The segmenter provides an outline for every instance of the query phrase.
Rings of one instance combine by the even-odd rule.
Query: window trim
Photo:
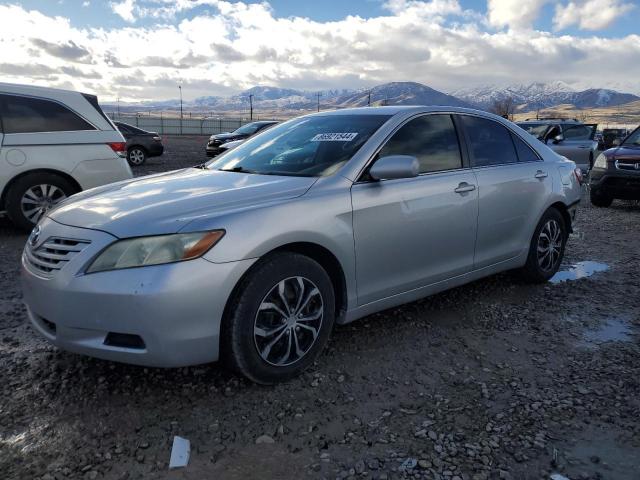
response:
[[[7,96],[22,98],[33,99],[55,103],[76,115],[89,125],[94,129],[74,130],[37,131],[31,132],[19,132],[3,133],[6,135],[34,135],[54,133],[85,132],[89,132],[102,131],[96,125],[74,109],[67,105],[55,99],[47,97],[40,97],[32,95],[19,94],[8,92],[0,92],[0,118],[6,107],[5,104]]]
[[[516,162],[493,164],[489,165],[477,166],[473,165],[474,161],[470,146],[467,129],[464,125],[461,119],[460,120],[461,126],[464,132],[465,138],[467,141],[469,152],[470,167],[473,169],[478,169],[508,166],[530,163],[535,163],[539,161],[545,161],[528,143],[523,137],[512,130],[512,129],[498,121],[480,115],[476,115],[469,113],[458,113],[457,116],[461,117],[466,116],[480,118],[497,124],[505,129],[510,135],[511,142],[513,146],[517,161]],[[525,143],[527,147],[533,151],[538,160],[530,161],[520,161],[520,160],[515,143],[511,135],[517,135],[518,138]]]
[[[431,175],[469,170],[471,169],[469,158],[467,157],[466,144],[463,140],[459,126],[456,122],[456,112],[438,111],[432,112],[423,112],[417,113],[406,119],[389,133],[376,149],[367,161],[356,177],[354,184],[359,184],[376,183],[380,181],[364,178],[377,159],[376,158],[382,149],[397,132],[408,123],[420,117],[434,115],[446,115],[450,117],[452,121],[458,142],[461,160],[461,167],[453,169],[419,173],[418,176],[411,179],[393,179],[381,180],[385,181],[410,180],[424,176]]]

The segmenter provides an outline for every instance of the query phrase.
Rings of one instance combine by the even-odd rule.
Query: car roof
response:
[[[46,87],[34,85],[20,84],[4,82],[0,82],[0,91],[7,89],[12,91],[17,90],[21,90],[21,93],[27,94],[42,95],[60,93],[66,93],[83,94],[83,92],[79,92],[75,90]],[[92,93],[87,95],[93,95]]]
[[[480,115],[490,118],[503,118],[489,112],[470,108],[447,106],[407,105],[405,106],[386,106],[364,107],[347,108],[338,110],[326,111],[311,114],[308,116],[328,116],[351,115],[381,115],[392,116],[397,114],[442,112],[451,113],[456,113]]]
[[[518,124],[548,124],[559,123],[566,124],[564,123],[573,124],[580,124],[584,123],[576,119],[554,118],[543,118],[539,119],[528,119],[521,121],[515,122]]]

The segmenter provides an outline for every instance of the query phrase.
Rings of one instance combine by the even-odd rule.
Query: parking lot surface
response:
[[[256,386],[214,364],[171,370],[151,369],[113,363],[62,352],[39,339],[27,323],[19,286],[19,259],[26,236],[0,219],[0,477],[53,479],[148,478],[194,479],[301,478],[541,479],[556,471],[572,479],[640,479],[640,205],[617,201],[608,209],[591,208],[585,195],[567,249],[561,276],[544,285],[525,285],[513,274],[498,275],[336,328],[327,350],[310,371],[286,384],[270,387]],[[204,138],[166,137],[164,156],[150,159],[136,174],[166,171],[204,162]],[[168,466],[174,434],[191,440],[191,459],[187,468],[169,471]]]

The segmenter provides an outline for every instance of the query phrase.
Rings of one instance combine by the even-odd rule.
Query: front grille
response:
[[[50,237],[41,244],[35,247],[28,243],[25,249],[26,258],[29,264],[36,270],[48,276],[52,276],[57,271],[64,267],[64,265],[91,243],[89,240],[81,240],[56,237]]]
[[[640,163],[633,162],[635,163],[617,161],[615,163],[616,168],[622,170],[630,170],[640,172]]]

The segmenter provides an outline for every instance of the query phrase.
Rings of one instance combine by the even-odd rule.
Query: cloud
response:
[[[121,17],[125,21],[133,23],[136,19],[134,13],[135,4],[135,0],[124,0],[120,2],[110,2],[110,6],[113,12]]]
[[[624,70],[626,78],[640,78],[640,35],[631,35],[618,38],[560,35],[531,28],[541,8],[552,8],[541,0],[520,3],[523,14],[518,18],[516,3],[490,0],[489,18],[492,28],[477,14],[464,10],[456,0],[392,0],[385,3],[386,14],[369,18],[350,16],[334,21],[322,22],[300,17],[281,17],[266,3],[195,1],[138,0],[132,3],[133,18],[148,18],[132,26],[92,28],[74,25],[63,17],[47,15],[15,5],[0,5],[0,42],[3,46],[3,64],[18,66],[12,69],[0,69],[0,80],[48,85],[72,84],[75,89],[94,92],[104,99],[120,98],[127,101],[177,98],[177,84],[183,85],[184,98],[235,93],[258,84],[310,90],[362,88],[389,81],[412,80],[446,91],[480,84],[562,80],[574,84],[605,87],[615,80],[607,72]],[[168,15],[172,11],[183,13],[174,21],[150,20],[145,12],[155,4]],[[25,57],[50,69],[29,71]],[[194,3],[208,7],[189,10]]]
[[[21,76],[38,76],[40,77],[49,75],[55,73],[55,69],[42,64],[24,64],[4,63],[0,63],[0,75]]]
[[[487,8],[488,12],[488,20],[491,25],[498,28],[509,27],[507,28],[519,30],[532,28],[533,23],[538,17],[543,6],[552,0],[488,0]]]
[[[90,53],[87,49],[76,44],[72,40],[65,43],[53,43],[37,38],[30,40],[34,45],[40,48],[52,56],[71,61],[85,62],[89,60]]]
[[[631,3],[625,3],[620,0],[574,0],[565,5],[558,4],[555,9],[555,15],[553,21],[555,31],[575,25],[584,30],[600,30],[608,27],[619,17],[626,14],[636,7]]]

